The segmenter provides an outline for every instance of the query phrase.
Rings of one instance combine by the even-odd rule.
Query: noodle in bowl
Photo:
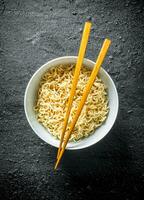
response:
[[[75,65],[77,57],[69,56],[65,57],[61,57],[48,62],[44,65],[34,74],[29,83],[26,90],[24,103],[25,111],[28,120],[32,128],[38,136],[46,142],[56,147],[60,146],[59,145],[59,141],[63,126],[63,123],[66,111],[68,99],[71,87],[71,84],[74,72]],[[117,115],[118,109],[118,97],[116,88],[112,80],[105,70],[101,68],[99,73],[93,85],[89,94],[86,102],[84,106],[81,114],[72,133],[70,140],[67,146],[67,149],[79,149],[84,148],[90,146],[94,144],[103,138],[109,131],[113,125],[115,121]],[[71,114],[69,120],[68,128],[74,116],[85,87],[95,63],[85,58],[83,64],[78,82],[77,88],[72,107]]]
[[[38,92],[38,96],[36,102],[35,110],[37,114],[37,118],[39,122],[41,122],[43,126],[47,128],[52,135],[59,139],[61,138],[62,128],[63,130],[64,119],[66,112],[68,100],[72,84],[73,77],[75,69],[75,65],[71,64],[69,65],[60,65],[48,70],[42,77],[39,88]],[[105,120],[107,116],[108,112],[108,102],[106,88],[104,84],[101,79],[97,77],[92,87],[82,111],[77,123],[73,131],[71,136],[70,141],[77,141],[92,134],[96,128],[100,126]],[[70,122],[71,124],[76,112],[85,87],[87,83],[90,76],[92,70],[84,66],[82,66],[73,103],[70,116],[68,125],[67,130],[69,130]]]

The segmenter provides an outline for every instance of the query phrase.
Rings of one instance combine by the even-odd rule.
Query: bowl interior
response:
[[[53,146],[58,147],[59,145],[59,140],[55,139],[41,124],[37,121],[36,116],[34,109],[34,104],[35,106],[37,92],[42,75],[51,67],[58,66],[56,65],[63,64],[69,64],[76,63],[76,61],[77,57],[74,57],[71,56],[67,57],[61,57],[50,61],[37,70],[30,80],[26,89],[24,103],[25,110],[26,116],[30,125],[36,134],[43,140],[47,143],[51,144]],[[74,142],[68,143],[67,148],[68,149],[81,149],[92,145],[96,143],[102,139],[109,131],[112,127],[116,119],[117,114],[118,110],[118,96],[116,88],[113,81],[112,80],[106,71],[102,68],[101,67],[99,74],[100,77],[108,89],[108,93],[109,105],[110,110],[107,118],[105,122],[97,129],[96,129],[95,133],[90,136],[90,137],[82,139],[82,140],[75,143]],[[94,62],[87,59],[84,59],[84,60],[83,64],[87,66],[88,67],[93,68],[94,64]]]

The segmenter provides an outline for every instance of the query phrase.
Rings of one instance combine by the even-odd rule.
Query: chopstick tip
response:
[[[58,169],[57,168],[58,164],[57,161],[54,167],[54,170]]]
[[[87,20],[85,23],[91,27],[92,25],[92,24],[91,20]]]
[[[109,43],[110,46],[111,42],[111,41],[108,37],[107,39],[106,37],[105,42]]]

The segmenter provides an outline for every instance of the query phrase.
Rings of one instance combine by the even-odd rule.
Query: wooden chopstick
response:
[[[112,42],[108,39],[105,39],[105,40],[102,47],[96,62],[93,70],[87,84],[85,88],[80,102],[79,105],[78,109],[72,122],[70,126],[70,128],[66,136],[66,139],[64,141],[61,152],[60,152],[59,156],[55,165],[55,169],[56,169],[61,159],[64,152],[69,139],[72,132],[79,117],[86,100],[92,86],[99,71],[100,67],[101,66],[103,61],[105,57],[109,47],[111,43]]]
[[[82,35],[82,39],[81,42],[78,56],[76,65],[75,70],[74,76],[73,78],[72,87],[70,92],[70,96],[68,101],[68,105],[64,121],[64,124],[61,136],[60,143],[57,155],[57,159],[58,158],[61,148],[65,133],[68,122],[69,117],[72,105],[73,100],[75,93],[78,80],[80,72],[81,67],[84,57],[86,48],[88,41],[89,36],[91,27],[91,21],[90,23],[89,21],[85,23],[84,30]]]

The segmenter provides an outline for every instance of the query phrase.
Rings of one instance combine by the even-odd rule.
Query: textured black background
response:
[[[24,0],[0,0],[0,7],[0,110],[0,196],[3,199],[49,199],[59,200],[72,199],[119,199],[126,200],[140,199],[140,192],[142,192],[144,184],[144,77],[144,5],[143,1],[98,0],[94,1],[90,0]],[[29,125],[24,114],[23,101],[25,89],[28,82],[33,73],[43,64],[49,60],[60,56],[71,55],[77,55],[82,30],[85,20],[91,18],[93,25],[86,57],[94,61],[105,37],[111,38],[112,42],[108,55],[103,66],[109,73],[115,82],[119,93],[120,107],[117,120],[112,130],[102,141],[90,148],[84,150],[74,151],[67,151],[61,164],[57,171],[53,170],[56,154],[56,148],[50,146],[42,141],[34,134]]]

